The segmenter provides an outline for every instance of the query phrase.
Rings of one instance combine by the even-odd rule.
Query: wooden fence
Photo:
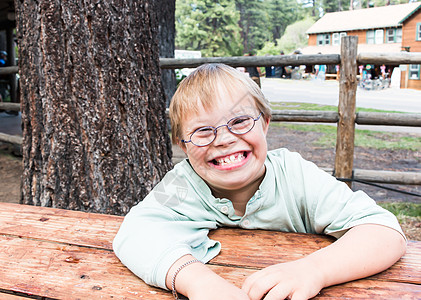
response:
[[[337,136],[335,162],[332,172],[337,178],[362,180],[369,182],[412,185],[421,185],[421,173],[413,172],[403,172],[353,169],[355,124],[366,125],[408,126],[421,127],[421,114],[378,113],[370,112],[355,112],[356,104],[357,78],[358,64],[390,64],[394,65],[405,64],[421,64],[421,53],[410,53],[406,52],[382,54],[378,53],[361,53],[357,55],[357,37],[351,36],[342,37],[341,46],[341,54],[315,55],[289,55],[262,57],[219,57],[180,59],[168,58],[160,58],[161,69],[193,68],[206,63],[223,63],[236,67],[259,66],[272,66],[329,64],[340,65],[339,97],[338,112],[278,110],[273,111],[273,121],[313,122],[326,123],[337,123]],[[0,109],[19,110],[19,104],[0,103]],[[0,134],[0,141],[16,143],[23,143],[16,140],[18,138]],[[9,67],[7,72],[17,72],[17,67]]]

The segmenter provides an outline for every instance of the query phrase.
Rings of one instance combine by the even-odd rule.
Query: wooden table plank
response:
[[[21,236],[37,239],[68,243],[84,246],[112,250],[112,241],[122,221],[123,217],[41,207],[4,203],[0,203],[0,234],[5,234]],[[218,264],[231,265],[243,267],[263,268],[276,263],[289,261],[301,258],[313,252],[330,244],[334,239],[326,236],[290,233],[283,233],[258,230],[248,230],[226,228],[210,232],[210,237],[222,243],[222,252],[212,262]],[[407,252],[403,258],[392,267],[373,278],[395,281],[421,284],[421,255],[421,242],[409,241]],[[265,248],[264,254],[260,249]],[[295,247],[298,243],[301,247]],[[235,235],[235,240],[231,239]]]
[[[110,215],[87,213],[76,211],[17,204],[7,203],[0,203],[0,234],[21,236],[44,240],[48,240],[60,242],[69,242],[70,236],[72,243],[79,245],[107,249],[112,249],[112,241],[118,230],[124,217]]]
[[[24,292],[32,291],[44,297],[61,298],[70,291],[74,292],[77,284],[83,284],[83,288],[77,287],[79,297],[83,299],[87,295],[118,295],[127,295],[128,299],[135,299],[143,296],[149,299],[154,295],[161,300],[171,294],[161,290],[149,287],[124,267],[115,256],[112,251],[111,243],[122,221],[122,217],[4,203],[0,203],[0,257],[0,275],[0,289]],[[330,244],[334,240],[330,237],[305,234],[285,233],[257,230],[248,230],[225,228],[210,232],[210,237],[222,243],[222,253],[210,262],[210,267],[230,281],[238,285],[242,283],[245,277],[258,269],[277,263],[300,258]],[[340,291],[346,298],[350,295],[370,295],[369,299],[380,299],[392,291],[399,294],[401,299],[420,299],[421,257],[421,242],[409,241],[407,254],[391,268],[371,278],[324,289],[319,298],[337,298]],[[53,275],[60,282],[51,281],[49,275]]]
[[[334,239],[326,236],[306,234],[288,233],[283,233],[259,230],[245,230],[239,229],[225,228],[211,232],[210,237],[222,242],[222,252],[210,262],[220,264],[233,265],[243,267],[251,267],[259,269],[278,263],[299,259],[332,243]],[[406,254],[396,263],[390,268],[376,275],[371,277],[372,279],[421,284],[421,242],[413,241],[409,241]],[[235,235],[235,239],[231,238]]]
[[[0,236],[0,289],[32,295],[62,299],[94,299],[107,298],[130,299],[173,299],[170,292],[148,286],[123,266],[111,251],[93,248],[74,246],[44,241],[40,241],[8,236]],[[418,299],[421,294],[421,289],[419,285],[370,280],[359,280],[346,284],[324,289],[318,298],[340,299],[340,297],[354,297],[368,299],[385,299],[393,292],[394,299]],[[212,265],[209,267],[235,285],[240,286],[246,277],[256,270],[227,266]]]
[[[35,295],[60,299],[80,299],[123,298],[132,299],[143,298],[147,299],[151,296],[155,295],[161,299],[172,299],[171,293],[147,285],[123,266],[112,251],[92,248],[81,247],[43,241],[32,240],[7,236],[0,236],[0,289]]]

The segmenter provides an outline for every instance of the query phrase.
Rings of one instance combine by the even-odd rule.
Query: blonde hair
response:
[[[172,130],[172,139],[173,143],[177,143],[182,137],[182,121],[191,113],[197,113],[200,105],[207,109],[215,103],[218,90],[222,87],[229,91],[234,87],[244,89],[253,99],[257,107],[263,114],[265,119],[270,119],[271,115],[271,111],[269,103],[256,83],[245,74],[227,65],[216,63],[218,64],[205,64],[199,67],[181,82],[170,103],[169,112]]]

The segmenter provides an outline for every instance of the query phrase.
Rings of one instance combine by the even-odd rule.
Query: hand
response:
[[[252,300],[259,300],[264,298],[266,300],[277,299],[277,300],[287,298],[293,300],[309,299],[317,295],[323,287],[323,282],[321,277],[318,273],[317,267],[309,261],[305,259],[279,264],[268,267],[253,274],[246,279],[242,288]]]

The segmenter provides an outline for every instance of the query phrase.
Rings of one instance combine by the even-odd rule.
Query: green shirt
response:
[[[378,206],[371,198],[361,191],[354,192],[346,185],[320,169],[314,164],[305,160],[297,153],[290,152],[284,148],[268,152],[265,163],[266,169],[265,176],[257,192],[248,202],[244,216],[237,216],[229,199],[213,197],[208,186],[195,172],[187,160],[182,161],[174,167],[142,202],[132,208],[125,218],[113,243],[114,251],[119,258],[130,270],[149,284],[164,288],[166,275],[171,265],[183,255],[189,254],[206,263],[218,254],[221,248],[220,242],[208,239],[209,230],[225,226],[293,232],[326,234],[339,238],[351,227],[362,224],[378,224],[393,228],[403,234],[396,217],[388,211]]]

